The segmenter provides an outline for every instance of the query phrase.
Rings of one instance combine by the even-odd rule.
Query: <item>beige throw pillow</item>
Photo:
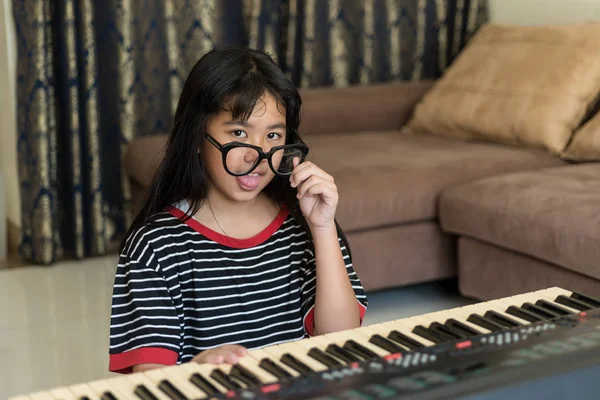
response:
[[[583,162],[590,161],[600,161],[600,113],[598,113],[574,134],[572,141],[568,146],[564,153],[560,156],[566,160]]]
[[[407,126],[407,131],[464,139],[481,139],[510,144],[545,148],[556,154],[564,150],[573,133],[580,125],[591,105],[600,92],[600,23],[592,23],[552,26],[513,26],[489,24],[481,28],[463,51],[417,106],[412,119]]]

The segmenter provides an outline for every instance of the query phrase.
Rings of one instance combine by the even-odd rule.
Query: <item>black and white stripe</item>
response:
[[[144,226],[131,235],[119,260],[114,284],[110,333],[110,355],[146,347],[173,350],[178,354],[178,363],[188,361],[203,350],[231,343],[239,344],[252,349],[300,339],[307,336],[303,322],[313,306],[316,280],[314,247],[301,226],[293,217],[289,216],[277,231],[262,243],[252,248],[232,248],[211,240],[167,212],[158,219],[165,225]],[[354,271],[344,244],[340,238],[340,244],[349,276],[358,301],[366,308],[367,300],[359,279]]]

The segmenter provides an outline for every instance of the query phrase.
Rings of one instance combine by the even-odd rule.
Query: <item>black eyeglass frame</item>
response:
[[[272,156],[278,151],[284,149],[299,149],[302,155],[301,158],[300,163],[304,162],[309,152],[309,148],[302,140],[296,132],[292,131],[288,131],[288,134],[292,134],[296,143],[287,144],[273,147],[268,153],[264,152],[261,147],[249,144],[234,141],[225,144],[221,144],[208,133],[205,133],[206,139],[222,153],[222,160],[224,168],[229,175],[236,176],[243,176],[247,175],[257,167],[263,159],[267,159],[270,169],[277,175],[283,177],[291,175],[292,172],[286,173],[279,173],[274,167],[272,163]],[[252,166],[249,168],[248,172],[242,173],[235,173],[229,170],[226,160],[227,158],[227,154],[233,149],[242,147],[256,150],[259,155]]]

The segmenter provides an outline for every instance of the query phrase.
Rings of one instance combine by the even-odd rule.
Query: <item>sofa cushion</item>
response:
[[[600,161],[600,113],[598,113],[577,131],[575,133],[571,142],[564,152],[561,156],[563,159],[582,162],[587,161]]]
[[[398,131],[343,134],[313,135],[304,138],[310,148],[309,159],[336,178],[340,200],[337,212],[337,218],[346,230],[358,230],[433,219],[437,217],[437,198],[442,190],[455,184],[499,173],[528,170],[560,165],[565,162],[543,151],[486,143],[466,142],[427,136],[403,134]]]
[[[600,279],[598,264],[600,257],[600,214],[600,163],[593,163],[502,175],[488,178],[447,189],[440,198],[440,215],[442,230],[466,236],[543,260],[595,278]]]
[[[411,131],[464,139],[478,138],[502,143],[532,146],[545,148],[557,155],[564,150],[574,131],[578,128],[600,92],[600,23],[582,23],[580,24],[540,26],[513,26],[489,24],[481,28],[442,77],[416,107],[414,117],[409,125]]]

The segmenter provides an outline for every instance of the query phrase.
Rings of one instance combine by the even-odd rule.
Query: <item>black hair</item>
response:
[[[175,112],[172,130],[167,142],[164,156],[141,208],[121,243],[120,250],[124,249],[127,238],[143,225],[155,223],[156,217],[170,206],[183,200],[189,200],[190,206],[184,220],[191,218],[199,209],[209,190],[208,179],[203,158],[197,155],[207,144],[205,137],[209,120],[227,108],[231,111],[234,120],[247,120],[257,102],[265,92],[273,96],[284,113],[288,130],[298,131],[300,120],[301,97],[297,89],[268,54],[248,48],[231,47],[219,50],[212,50],[200,58],[187,77]],[[296,189],[291,187],[288,179],[276,175],[263,191],[278,204],[286,206],[289,211],[310,235],[307,223],[300,210]],[[337,228],[350,252],[347,240],[336,222]],[[286,134],[286,143],[293,139],[293,135]]]

